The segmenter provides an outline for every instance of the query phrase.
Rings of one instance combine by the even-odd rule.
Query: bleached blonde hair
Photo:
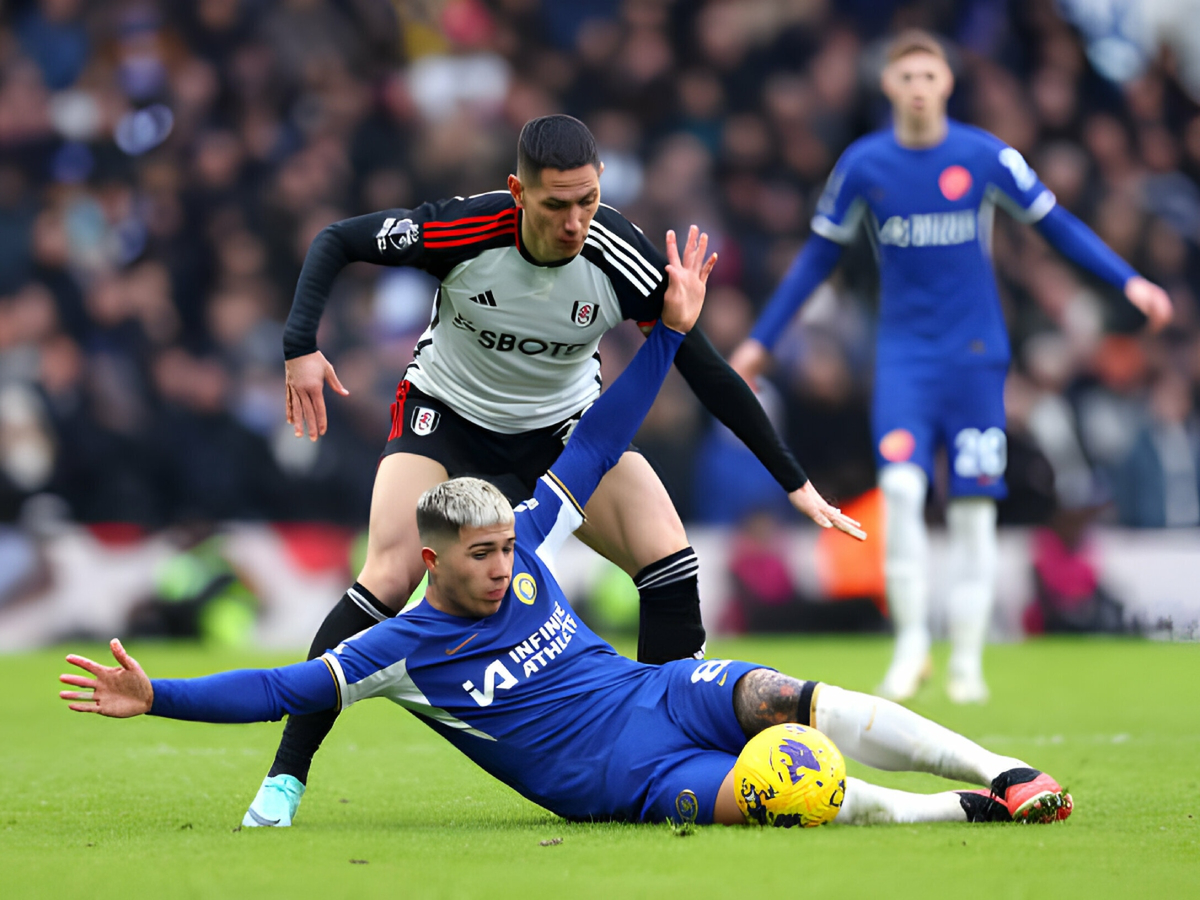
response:
[[[441,483],[426,491],[420,498],[417,505],[417,526],[421,542],[428,547],[434,541],[457,540],[462,526],[486,527],[511,523],[514,519],[512,507],[502,492],[489,482],[474,477],[457,477]]]

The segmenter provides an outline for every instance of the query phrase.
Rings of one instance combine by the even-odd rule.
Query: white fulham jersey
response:
[[[599,206],[578,257],[545,266],[532,259],[520,242],[521,213],[508,192],[496,192],[363,215],[331,224],[315,238],[305,259],[282,338],[286,360],[318,352],[316,337],[324,307],[338,273],[352,262],[421,268],[440,280],[430,325],[419,341],[406,377],[423,392],[440,400],[463,417],[495,433],[518,433],[558,424],[586,408],[600,394],[600,368],[596,350],[601,335],[624,318],[648,324],[660,316],[667,285],[666,260],[641,231],[610,206]],[[697,328],[692,330],[677,353],[674,364],[705,407],[744,441],[788,493],[804,485],[807,476],[778,437],[752,392]]]

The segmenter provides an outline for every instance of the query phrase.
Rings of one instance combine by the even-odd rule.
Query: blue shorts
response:
[[[946,446],[950,472],[949,492],[952,497],[983,496],[1001,499],[1008,495],[1004,477],[1007,461],[1004,398],[1007,364],[948,365],[944,364],[882,365],[876,372],[872,412],[872,425],[877,465],[910,461],[920,466],[932,481],[934,453],[939,445]]]
[[[723,660],[679,660],[661,665],[631,700],[635,707],[625,727],[612,743],[612,756],[606,772],[606,788],[614,793],[636,821],[711,824],[718,792],[747,739],[734,713],[733,688],[745,673],[768,666],[747,662]]]

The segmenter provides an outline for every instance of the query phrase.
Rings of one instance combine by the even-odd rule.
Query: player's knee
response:
[[[881,470],[879,480],[885,499],[886,540],[885,545],[885,570],[888,578],[917,577],[923,572],[926,541],[924,515],[924,505],[927,483],[925,472],[917,465],[910,463],[898,463],[886,466]]]
[[[386,554],[369,554],[357,580],[369,590],[384,604],[394,610],[399,610],[408,599],[424,576],[424,568],[406,564],[406,558],[410,557],[420,563],[419,548],[406,553],[399,551]]]
[[[668,496],[661,497],[655,497],[637,510],[637,521],[628,528],[626,538],[632,544],[627,548],[639,569],[645,568],[682,551],[691,549],[684,525]]]
[[[915,463],[893,463],[885,466],[880,470],[879,485],[889,506],[906,512],[923,509],[928,482],[925,472]]]
[[[771,669],[762,668],[752,670],[741,677],[734,688],[733,697],[735,714],[742,729],[748,738],[773,725],[788,723],[810,725],[811,707],[817,683],[799,680]]]

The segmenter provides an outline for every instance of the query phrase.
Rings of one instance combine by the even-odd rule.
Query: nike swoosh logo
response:
[[[473,634],[454,648],[445,650],[445,654],[449,656],[454,654],[477,636],[479,632]]]
[[[261,826],[277,826],[281,820],[280,818],[272,819],[268,819],[262,816],[252,809],[248,809],[248,814]]]

